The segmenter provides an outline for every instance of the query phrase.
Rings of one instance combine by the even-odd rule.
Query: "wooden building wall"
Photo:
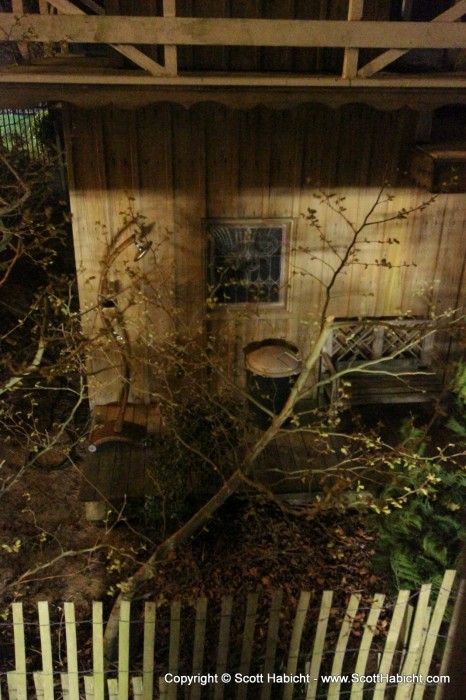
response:
[[[67,134],[73,220],[80,297],[86,333],[99,334],[99,321],[96,309],[98,280],[107,243],[121,225],[128,205],[156,223],[153,231],[154,251],[139,263],[131,263],[132,252],[122,254],[111,269],[122,293],[136,356],[143,360],[146,335],[154,332],[159,338],[176,328],[183,337],[199,323],[218,340],[228,371],[242,381],[243,347],[251,341],[281,336],[303,348],[316,331],[324,293],[318,278],[326,279],[327,264],[336,260],[324,254],[318,234],[310,228],[303,215],[309,207],[318,209],[313,196],[317,185],[346,197],[346,217],[359,223],[374,201],[385,175],[391,177],[396,198],[390,211],[419,205],[430,195],[406,181],[402,175],[414,137],[418,114],[408,110],[382,112],[363,105],[348,105],[337,110],[314,104],[279,112],[259,107],[250,111],[232,110],[215,103],[202,103],[188,110],[173,104],[158,104],[140,111],[70,110]],[[329,313],[342,317],[395,315],[409,311],[423,316],[465,303],[463,279],[466,247],[464,215],[465,195],[441,195],[434,204],[407,220],[397,220],[369,229],[358,259],[361,264],[349,268],[335,289]],[[294,220],[295,237],[290,248],[291,263],[287,308],[205,311],[205,218],[289,218]],[[93,402],[105,403],[118,397],[117,373],[102,371],[109,360],[104,354],[93,358]],[[326,233],[340,247],[350,234],[343,221],[325,209],[318,213]],[[136,363],[133,399],[150,400],[151,381],[142,361]],[[174,302],[175,312],[171,319],[147,300],[159,295]],[[386,259],[392,263],[392,269],[374,263]]]

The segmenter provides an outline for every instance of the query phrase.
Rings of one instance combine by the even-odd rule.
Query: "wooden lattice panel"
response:
[[[362,360],[369,360],[374,358],[374,332],[375,328],[372,326],[364,326],[359,323],[334,330],[332,338],[332,351],[331,356],[337,361]]]
[[[421,360],[423,353],[423,347],[428,329],[424,326],[417,326],[404,325],[401,326],[386,328],[383,337],[383,343],[381,356],[384,357],[391,355],[395,355],[400,358],[413,358],[417,360]]]
[[[443,392],[443,372],[432,365],[435,330],[429,320],[376,319],[351,323],[335,327],[329,337],[323,352],[322,376],[335,377],[324,389],[332,405],[353,405],[433,401]],[[346,386],[342,394],[338,373],[342,370],[352,370],[345,374]]]
[[[392,356],[402,359],[411,359],[427,363],[431,353],[433,342],[433,331],[428,321],[418,320],[410,321],[387,319],[385,323],[379,325],[369,321],[367,326],[363,321],[335,328],[327,345],[326,351],[335,362],[356,362],[377,359]]]

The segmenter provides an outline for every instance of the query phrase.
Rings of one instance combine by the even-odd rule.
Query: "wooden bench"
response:
[[[424,402],[434,401],[443,392],[444,380],[443,371],[435,367],[434,355],[435,328],[430,321],[422,319],[377,318],[364,320],[338,319],[322,351],[321,374],[320,380],[326,382],[323,387],[326,399],[334,410],[355,405]]]

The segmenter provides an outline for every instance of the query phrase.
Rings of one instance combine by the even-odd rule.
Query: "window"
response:
[[[208,241],[208,296],[211,301],[220,304],[243,304],[254,303],[284,305],[286,293],[286,262],[291,224],[291,220],[274,219],[262,220],[211,220],[206,222]]]

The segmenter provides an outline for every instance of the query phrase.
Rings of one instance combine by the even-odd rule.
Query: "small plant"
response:
[[[438,457],[425,457],[426,444],[418,442],[419,435],[410,434],[404,444],[418,445],[416,451],[405,459],[399,459],[395,461],[390,479],[381,496],[385,506],[372,519],[379,534],[375,564],[382,571],[391,570],[398,588],[418,588],[422,583],[431,582],[434,588],[439,588],[445,568],[454,568],[463,542],[466,538],[466,526],[462,518],[466,501],[466,469],[457,463],[453,455],[450,460],[447,452],[439,452]]]

